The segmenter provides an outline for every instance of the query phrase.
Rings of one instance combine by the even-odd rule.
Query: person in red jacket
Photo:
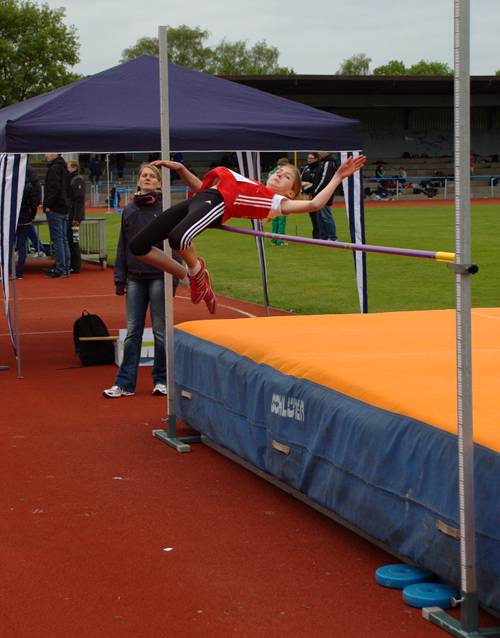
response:
[[[185,279],[186,269],[153,245],[161,239],[168,239],[171,248],[178,251],[186,263],[191,291],[191,301],[196,304],[204,300],[210,313],[214,313],[216,309],[216,299],[212,289],[210,277],[203,260],[198,257],[192,240],[206,228],[216,228],[232,217],[269,219],[278,216],[319,210],[325,205],[343,180],[362,168],[367,158],[361,155],[355,158],[351,157],[342,164],[325,187],[310,200],[295,200],[301,189],[301,175],[294,165],[280,167],[267,181],[265,185],[241,175],[226,167],[212,168],[201,181],[181,163],[168,160],[158,160],[152,163],[176,171],[184,182],[196,193],[192,198],[174,205],[154,220],[131,240],[129,247],[133,254],[143,261],[180,279]]]

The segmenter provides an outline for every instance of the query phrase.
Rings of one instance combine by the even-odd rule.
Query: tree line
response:
[[[377,67],[370,73],[370,65],[372,60],[364,53],[358,53],[343,61],[337,73],[340,75],[358,75],[399,76],[444,76],[453,75],[453,69],[447,64],[442,62],[422,60],[410,66],[406,66],[402,61],[396,60],[392,60],[381,66]]]
[[[37,4],[29,0],[0,0],[0,108],[58,88],[83,77],[70,70],[80,61],[80,45],[76,27],[64,24],[65,14],[64,8],[51,9],[47,4]],[[269,45],[264,39],[250,46],[246,40],[231,41],[224,39],[213,46],[206,44],[211,33],[199,27],[180,26],[167,28],[167,50],[169,61],[188,68],[216,75],[295,75],[294,69],[279,64],[280,53],[277,47]],[[357,53],[343,61],[335,74],[360,76],[365,75],[451,75],[454,71],[445,63],[422,60],[408,67],[401,61],[393,60],[370,71],[371,59],[364,53]],[[158,37],[144,37],[122,52],[121,63],[145,54],[159,56]],[[495,74],[500,76],[500,69]]]

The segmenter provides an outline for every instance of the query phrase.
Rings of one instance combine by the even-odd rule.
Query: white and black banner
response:
[[[352,176],[343,181],[343,186],[345,202],[351,238],[351,243],[366,244],[365,231],[364,206],[363,179],[362,171],[358,171]],[[360,309],[361,313],[368,313],[368,308],[367,281],[366,266],[366,253],[358,251],[353,251],[356,277]],[[341,163],[351,156],[356,157],[362,153],[359,151],[341,152]]]
[[[13,340],[13,329],[11,320],[9,300],[9,278],[11,271],[17,224],[25,183],[27,155],[0,154],[0,269],[5,309],[12,338]]]
[[[237,151],[239,170],[241,174],[254,180],[261,181],[260,158],[260,153],[252,151]],[[267,311],[269,305],[269,300],[267,280],[267,267],[264,243],[264,238],[256,236],[255,238],[262,281],[264,299],[264,303]],[[263,231],[263,224],[261,220],[257,219],[251,219],[252,229],[261,232]]]

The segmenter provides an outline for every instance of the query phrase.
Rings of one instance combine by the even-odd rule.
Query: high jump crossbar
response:
[[[359,244],[327,240],[316,239],[297,236],[286,235],[222,225],[221,224],[220,229],[226,231],[241,234],[261,237],[278,240],[310,245],[321,246],[344,250],[348,250],[369,253],[389,254],[416,258],[431,259],[440,262],[451,264],[455,263],[455,253],[451,252],[420,250],[364,244]]]

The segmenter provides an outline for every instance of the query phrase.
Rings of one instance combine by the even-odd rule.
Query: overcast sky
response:
[[[408,66],[422,59],[447,63],[453,68],[453,18],[454,0],[272,0],[101,0],[94,3],[89,0],[45,0],[52,8],[64,6],[66,10],[66,22],[75,26],[79,35],[81,63],[73,69],[81,74],[93,74],[118,64],[123,50],[132,45],[141,37],[157,35],[159,25],[200,27],[211,32],[207,45],[214,45],[222,40],[246,40],[250,46],[263,39],[280,50],[280,65],[293,68],[297,74],[335,74],[344,59],[356,53],[364,53],[372,59],[371,70],[393,59],[401,60]],[[500,0],[471,0],[471,74],[476,75],[491,75],[500,69]]]

